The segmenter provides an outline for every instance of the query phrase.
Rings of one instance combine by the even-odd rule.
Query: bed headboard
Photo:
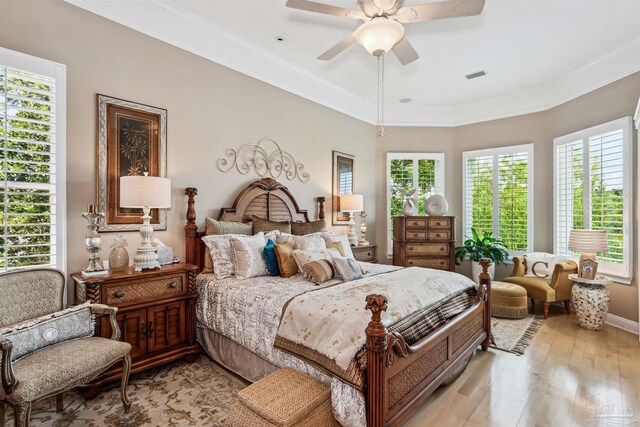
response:
[[[308,211],[300,209],[294,197],[284,185],[271,178],[264,178],[253,182],[243,189],[236,197],[232,207],[220,209],[218,220],[223,221],[250,222],[253,215],[275,221],[309,222]],[[199,231],[196,222],[195,200],[198,190],[194,187],[187,187],[184,192],[188,197],[186,218],[188,223],[185,227],[186,247],[186,262],[197,265],[201,271],[204,265],[205,246],[201,238],[205,234],[204,230]],[[318,219],[325,219],[324,205],[326,197],[317,197]]]

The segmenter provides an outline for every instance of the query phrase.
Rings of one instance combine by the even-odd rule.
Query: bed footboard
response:
[[[409,346],[400,335],[388,332],[381,321],[381,312],[387,310],[387,298],[382,295],[369,295],[366,299],[366,308],[372,312],[372,317],[366,329],[367,371],[366,397],[367,401],[367,425],[371,427],[394,426],[399,424],[416,409],[431,394],[442,384],[462,371],[471,355],[479,345],[486,351],[491,342],[490,289],[492,280],[487,270],[491,263],[490,259],[483,259],[479,262],[483,268],[478,289],[478,294],[471,306],[448,323],[413,345]]]

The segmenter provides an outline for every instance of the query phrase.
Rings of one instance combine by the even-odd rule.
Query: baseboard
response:
[[[605,322],[607,324],[626,331],[636,335],[640,334],[639,333],[639,323],[624,318],[619,316],[608,313]]]

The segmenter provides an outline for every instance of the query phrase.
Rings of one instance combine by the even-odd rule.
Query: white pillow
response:
[[[326,260],[331,261],[335,257],[340,257],[340,253],[335,249],[326,249],[321,250],[298,250],[300,249],[293,250],[292,254],[300,272],[302,272],[305,277],[303,268],[305,264],[313,261]]]
[[[213,271],[216,276],[216,278],[221,279],[233,276],[235,273],[235,267],[232,258],[232,251],[229,240],[233,236],[241,236],[239,235],[228,234],[226,235],[211,235],[203,236],[202,239],[209,250],[211,256],[213,267]]]
[[[349,281],[363,278],[363,274],[360,267],[359,263],[353,258],[343,257],[334,257],[333,260],[337,273],[341,276],[343,281]]]
[[[552,277],[556,264],[564,262],[568,260],[568,258],[564,256],[559,256],[551,254],[539,252],[524,254],[525,266],[525,276],[530,277],[537,277],[550,280]]]
[[[235,262],[235,268],[236,276],[240,278],[248,278],[269,275],[267,265],[262,255],[266,244],[264,232],[260,232],[252,236],[235,236],[230,238],[230,242],[233,252],[233,258]]]
[[[326,249],[326,244],[324,239],[321,233],[314,233],[305,235],[297,236],[293,236],[293,238],[295,245],[294,247],[299,250],[308,251],[317,251]]]
[[[351,258],[355,258],[352,251],[347,235],[337,235],[324,235],[323,237],[328,248],[330,244],[336,244],[336,243],[340,245],[341,249],[337,249],[341,252],[341,255],[347,257]]]

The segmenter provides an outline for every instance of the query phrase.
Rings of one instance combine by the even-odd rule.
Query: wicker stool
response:
[[[315,379],[291,369],[285,368],[279,370],[246,388],[238,393],[239,400],[235,403],[228,415],[225,427],[313,427],[317,426],[340,427],[339,423],[334,419],[332,412],[329,386]]]
[[[514,284],[497,281],[491,283],[491,316],[498,317],[516,319],[526,318],[528,314],[527,292],[523,287]]]

